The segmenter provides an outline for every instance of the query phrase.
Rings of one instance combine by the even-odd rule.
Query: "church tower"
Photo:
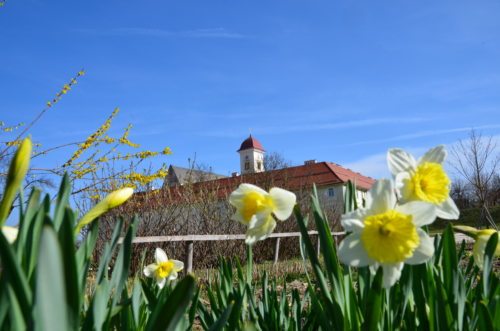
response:
[[[261,143],[250,135],[247,139],[243,141],[241,145],[239,150],[237,151],[240,155],[240,164],[241,174],[245,174],[252,173],[261,172],[265,171],[264,166],[264,155],[265,151],[263,148]]]

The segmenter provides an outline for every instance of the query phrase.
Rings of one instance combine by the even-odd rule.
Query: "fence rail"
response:
[[[185,267],[185,271],[188,273],[192,272],[194,246],[194,242],[199,241],[216,241],[239,240],[243,240],[247,237],[243,234],[230,234],[226,235],[193,235],[171,236],[157,236],[137,237],[133,239],[132,243],[136,244],[145,243],[170,242],[186,242]],[[276,264],[279,258],[280,240],[281,238],[294,237],[301,237],[301,232],[288,232],[284,233],[272,233],[267,237],[276,239],[273,264]],[[336,239],[337,237],[345,235],[345,232],[333,232],[332,235]],[[308,235],[318,235],[318,231],[308,231]],[[320,244],[319,239],[317,242],[317,253],[319,256]],[[122,243],[123,238],[120,238],[119,242]]]

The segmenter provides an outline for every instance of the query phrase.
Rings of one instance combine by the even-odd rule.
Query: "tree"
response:
[[[451,164],[459,176],[470,186],[472,194],[477,205],[482,209],[481,213],[480,224],[483,218],[491,224],[496,229],[496,225],[490,214],[488,209],[492,195],[492,189],[493,181],[499,170],[500,157],[496,143],[492,137],[483,137],[481,133],[471,129],[468,139],[459,141],[456,145],[452,146],[451,150],[452,160]]]
[[[167,174],[165,165],[156,170],[149,168],[139,170],[147,160],[172,153],[168,147],[160,151],[141,150],[139,145],[131,141],[129,137],[132,127],[131,123],[117,136],[112,136],[109,131],[114,119],[119,114],[119,109],[115,108],[101,126],[85,139],[80,141],[63,142],[56,146],[45,147],[35,141],[32,159],[35,163],[39,159],[57,150],[64,149],[71,149],[68,158],[49,167],[41,168],[35,166],[31,168],[24,184],[24,191],[34,185],[51,186],[52,180],[67,174],[73,184],[72,194],[79,210],[84,212],[89,206],[102,198],[108,193],[125,186],[143,189],[150,187],[152,182],[162,179]],[[31,130],[43,117],[48,111],[52,111],[59,101],[69,93],[85,73],[82,69],[66,84],[59,91],[28,124],[9,125],[0,121],[0,146],[4,145],[0,150],[0,183],[2,187],[7,171],[7,167],[17,145],[29,134]]]
[[[277,152],[271,152],[267,154],[265,154],[263,163],[265,171],[269,171],[287,168],[291,166],[291,162],[285,159],[285,157],[281,154]]]

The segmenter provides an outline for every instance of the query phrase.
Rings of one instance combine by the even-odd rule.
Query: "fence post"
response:
[[[185,266],[185,273],[187,274],[192,272],[193,260],[193,241],[187,241],[186,243],[186,247]]]
[[[273,264],[274,266],[278,262],[279,256],[280,241],[280,237],[277,237],[276,239],[275,248]]]

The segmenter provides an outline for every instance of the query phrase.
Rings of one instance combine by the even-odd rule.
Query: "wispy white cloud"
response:
[[[434,120],[428,117],[424,118],[417,117],[411,118],[398,118],[393,117],[389,118],[380,118],[333,122],[327,123],[305,123],[293,125],[273,126],[269,126],[249,127],[254,134],[263,135],[272,135],[293,133],[319,131],[365,127],[389,124],[403,124],[427,122],[432,120]],[[205,136],[231,138],[241,136],[241,128],[236,129],[218,130],[199,132],[199,135]]]
[[[235,39],[240,39],[248,37],[240,33],[230,31],[222,27],[214,28],[205,28],[190,30],[171,30],[151,28],[131,27],[124,27],[120,28],[116,28],[104,30],[83,28],[74,30],[77,32],[96,35],[111,36],[138,36],[162,38],[212,38]]]
[[[390,174],[387,168],[386,153],[381,153],[379,154],[374,154],[355,161],[343,164],[344,167],[349,168],[364,175],[370,176],[374,178],[387,178]]]
[[[490,124],[492,125],[473,126],[447,129],[439,130],[428,130],[415,132],[396,136],[392,136],[387,138],[369,140],[345,144],[351,146],[364,145],[378,143],[397,141],[414,139],[433,136],[441,135],[445,134],[463,132],[467,132],[474,128],[478,130],[498,129],[500,128],[500,124]]]

